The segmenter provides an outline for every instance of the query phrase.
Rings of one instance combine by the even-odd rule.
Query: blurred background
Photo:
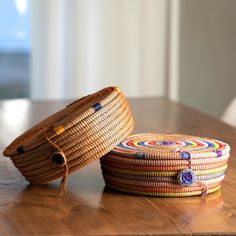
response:
[[[236,101],[232,102],[236,94],[236,1],[231,0],[67,0],[0,0],[0,99],[11,98],[54,99],[66,99],[77,98],[107,86],[114,85],[119,86],[128,97],[135,97],[158,96],[181,102],[232,124],[236,123],[234,115],[236,111]]]

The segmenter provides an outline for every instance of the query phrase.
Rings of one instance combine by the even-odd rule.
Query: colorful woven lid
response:
[[[106,185],[114,189],[129,193],[152,196],[165,196],[170,197],[200,195],[213,192],[219,189],[224,178],[228,160],[230,148],[228,144],[217,140],[192,136],[176,134],[151,134],[139,134],[130,136],[119,144],[109,153],[100,159],[102,171]]]
[[[87,165],[107,153],[132,132],[134,124],[130,110],[124,95],[115,87],[109,87],[90,95],[82,98],[69,105],[62,110],[50,116],[24,133],[10,144],[4,151],[4,156],[10,156],[15,165],[29,182],[35,184],[44,184],[61,177],[63,177],[60,189],[62,194],[65,191],[68,174]]]

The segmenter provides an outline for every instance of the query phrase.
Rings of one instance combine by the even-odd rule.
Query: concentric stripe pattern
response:
[[[177,134],[154,134],[148,133],[146,134],[139,134],[130,136],[119,144],[110,152],[100,159],[102,171],[106,185],[112,188],[128,193],[152,196],[164,196],[168,197],[189,196],[206,194],[216,191],[220,188],[225,175],[228,163],[230,148],[228,144],[218,140],[193,136]]]

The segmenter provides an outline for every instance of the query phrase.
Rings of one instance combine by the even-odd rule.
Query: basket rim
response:
[[[107,87],[92,94],[83,97],[69,104],[64,108],[48,116],[34,125],[19,136],[8,145],[3,151],[3,155],[7,157],[18,155],[22,148],[24,152],[30,151],[48,141],[43,137],[43,133],[46,129],[49,137],[52,138],[61,133],[66,131],[69,128],[76,124],[76,120],[79,116],[85,118],[96,112],[96,110],[110,102],[112,99],[120,93],[120,89],[117,87]]]

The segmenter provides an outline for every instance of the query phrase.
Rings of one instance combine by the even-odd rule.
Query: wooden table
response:
[[[101,173],[99,161],[69,176],[69,191],[66,197],[61,199],[56,197],[59,180],[44,186],[30,186],[19,173],[8,158],[0,158],[0,235],[83,235],[87,234],[98,235],[196,235],[202,234],[207,235],[229,234],[236,235],[236,162],[235,158],[236,138],[236,129],[206,115],[177,103],[171,102],[165,99],[150,98],[152,99],[129,99],[136,123],[135,133],[140,132],[176,132],[211,137],[223,140],[231,145],[232,149],[228,171],[221,191],[211,194],[206,197],[164,198],[144,197],[128,195],[113,191],[105,187]],[[1,152],[8,143],[22,132],[49,114],[65,106],[68,102],[40,102],[24,100],[11,100],[0,102],[0,146]]]

